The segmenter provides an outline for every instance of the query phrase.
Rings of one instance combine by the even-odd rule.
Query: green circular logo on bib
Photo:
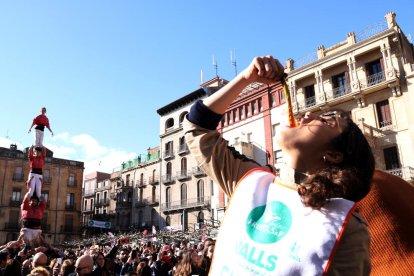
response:
[[[250,238],[256,242],[266,244],[274,243],[282,239],[288,232],[291,226],[292,220],[291,212],[289,208],[283,203],[278,201],[274,201],[265,205],[254,208],[250,213],[247,218],[246,225],[246,230]]]

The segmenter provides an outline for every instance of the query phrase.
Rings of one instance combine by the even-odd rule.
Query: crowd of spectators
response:
[[[0,247],[0,276],[24,276],[29,275],[46,276],[50,275],[59,276],[92,275],[107,276],[113,275],[138,276],[169,276],[208,275],[209,270],[214,251],[215,240],[207,238],[202,242],[184,240],[169,242],[160,242],[149,239],[133,241],[128,238],[115,238],[111,243],[86,246],[80,245],[76,247],[68,248],[54,247],[41,240],[33,247],[26,245],[22,239],[10,242]]]

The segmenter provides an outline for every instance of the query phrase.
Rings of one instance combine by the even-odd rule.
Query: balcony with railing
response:
[[[333,99],[334,98],[338,98],[346,95],[350,93],[351,91],[351,89],[349,85],[347,83],[346,85],[337,87],[332,90]]]
[[[147,198],[139,199],[139,200],[135,202],[135,207],[138,208],[144,207],[147,206],[154,206],[159,204],[159,200],[155,198],[149,197]]]
[[[174,180],[174,179],[171,174],[166,174],[162,176],[162,183],[166,185],[171,184],[173,184]]]
[[[305,107],[308,108],[315,105],[316,104],[316,100],[315,96],[311,96],[313,97],[307,97],[305,100]]]
[[[392,120],[382,120],[384,121],[379,121],[378,123],[379,125],[379,129],[380,127],[381,131],[385,131],[394,129],[396,127],[393,123]]]
[[[194,166],[192,169],[192,174],[197,177],[203,176],[206,175],[202,169],[198,166]]]
[[[147,181],[144,179],[140,179],[136,181],[136,186],[139,188],[143,188],[147,186]]]
[[[135,203],[135,207],[139,208],[142,207],[147,206],[151,206],[158,205],[159,204],[159,200],[155,197],[148,197],[146,198],[140,199]]]
[[[190,178],[190,173],[188,171],[184,170],[181,170],[176,172],[176,179],[180,181],[182,181],[186,180]]]
[[[180,144],[178,149],[178,153],[179,155],[183,155],[187,153],[189,153],[189,151],[188,147],[186,143],[182,143],[184,144]]]
[[[132,206],[132,201],[117,201],[116,206],[117,209],[122,208],[131,208]]]
[[[162,203],[161,208],[161,210],[165,212],[168,211],[180,210],[184,209],[193,208],[201,208],[210,206],[210,197],[195,197],[197,198],[192,198],[183,200],[168,202]]]
[[[110,190],[111,188],[111,186],[109,185],[103,185],[105,186],[101,186],[97,188],[96,187],[96,192],[102,192],[100,191]]]
[[[370,75],[367,76],[367,86],[369,87],[380,83],[386,80],[385,79],[383,72],[378,72],[378,73]]]
[[[170,159],[174,157],[174,151],[171,149],[167,150],[165,150],[163,155],[163,159],[165,160]]]
[[[84,194],[83,195],[84,197],[88,197],[95,196],[95,190],[84,190]]]
[[[94,212],[94,208],[93,207],[89,207],[88,205],[88,207],[83,209],[82,212],[82,213],[86,213],[84,214],[89,213],[93,213]]]
[[[148,182],[150,185],[154,185],[159,184],[159,175],[153,175],[155,176],[151,176],[148,178]]]
[[[24,174],[22,173],[14,173],[12,179],[13,181],[17,181],[19,182],[24,181]]]
[[[414,168],[410,167],[411,166],[407,166],[405,167],[389,170],[386,171],[389,173],[398,176],[408,181],[409,180],[414,180]]]
[[[95,207],[108,206],[109,206],[110,202],[111,201],[107,198],[103,198],[105,199],[100,199],[98,202],[98,199],[95,203]]]
[[[11,231],[16,231],[20,230],[20,227],[19,222],[5,222],[5,225],[4,230]]]

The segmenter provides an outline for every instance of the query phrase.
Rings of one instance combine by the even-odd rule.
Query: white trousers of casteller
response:
[[[35,130],[35,142],[34,146],[37,147],[43,147],[43,141],[44,135],[44,131],[36,129]]]
[[[30,197],[32,197],[34,193],[36,194],[40,201],[41,194],[42,182],[42,175],[34,173],[30,173],[29,176],[28,180],[27,187],[28,188]]]

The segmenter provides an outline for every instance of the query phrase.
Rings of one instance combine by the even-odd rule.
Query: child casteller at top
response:
[[[34,146],[37,148],[41,148],[43,147],[44,127],[48,128],[52,135],[53,137],[53,132],[50,127],[49,120],[45,114],[46,114],[46,108],[42,107],[40,111],[41,113],[40,115],[36,116],[33,120],[31,127],[29,129],[28,133],[30,133],[33,126],[36,125],[35,130],[35,141]]]

